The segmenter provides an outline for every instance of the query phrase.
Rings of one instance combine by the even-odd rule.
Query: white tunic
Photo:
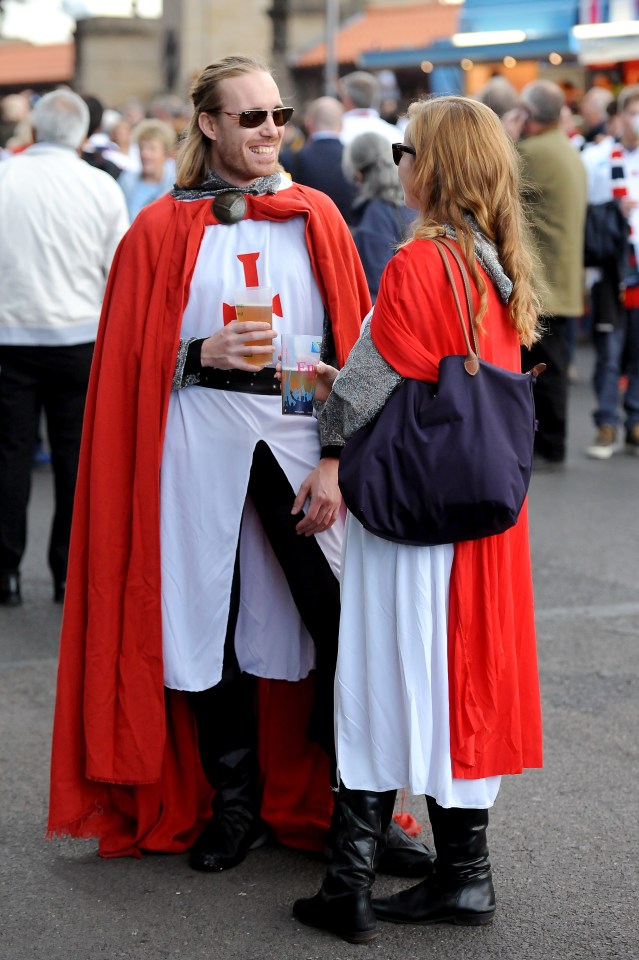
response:
[[[190,386],[171,394],[161,469],[161,536],[164,681],[169,688],[193,691],[205,690],[220,680],[236,549],[243,515],[240,550],[241,597],[235,649],[242,669],[260,677],[293,680],[304,678],[314,666],[314,646],[294,604],[285,579],[250,502],[245,500],[253,452],[258,441],[264,440],[276,456],[295,492],[319,461],[320,452],[317,420],[305,416],[282,416],[280,396],[260,396]],[[273,325],[277,332],[322,335],[324,310],[305,241],[305,222],[299,217],[282,223],[244,220],[232,226],[206,227],[192,279],[180,335],[182,339],[207,337],[220,328],[233,303],[232,291],[239,286],[254,285],[254,271],[260,284],[272,286],[275,296]],[[339,570],[343,522],[343,518],[316,539],[337,577]]]
[[[417,547],[394,544],[368,533],[350,513],[347,519],[342,562],[342,604],[336,684],[336,740],[339,775],[348,788],[383,792],[406,787],[414,794],[432,796],[442,807],[485,808],[493,805],[501,780],[499,776],[475,780],[453,779],[450,754],[447,641],[448,597],[454,546]]]

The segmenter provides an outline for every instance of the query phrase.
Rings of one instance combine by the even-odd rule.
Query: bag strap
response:
[[[467,358],[464,365],[468,373],[473,375],[479,370],[479,358],[480,354],[474,322],[474,309],[467,267],[454,245],[446,238],[433,238],[432,242],[434,243],[442,259],[452,290],[467,349]],[[448,257],[444,251],[444,247],[448,250],[457,264],[460,271],[464,288],[470,327],[473,339],[474,349],[471,344],[461,304]]]

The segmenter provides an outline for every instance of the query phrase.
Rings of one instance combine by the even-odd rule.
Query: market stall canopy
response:
[[[390,51],[418,45],[426,46],[438,39],[450,37],[457,29],[460,12],[460,6],[438,3],[412,5],[373,7],[345,22],[337,34],[336,54],[338,63],[347,64],[361,64],[363,54],[372,51]],[[327,54],[326,42],[317,44],[291,59],[291,65],[296,68],[320,67],[326,62]]]
[[[0,46],[0,90],[27,88],[47,84],[60,84],[69,83],[74,75],[75,54],[73,42],[45,45],[37,45],[21,42],[2,42]]]

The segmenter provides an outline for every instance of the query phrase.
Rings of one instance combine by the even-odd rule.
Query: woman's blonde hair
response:
[[[529,346],[539,338],[538,317],[542,307],[532,284],[532,276],[536,263],[520,198],[520,165],[517,151],[494,112],[482,103],[460,96],[445,96],[416,101],[409,106],[406,139],[416,150],[411,191],[419,205],[419,216],[413,229],[412,238],[433,238],[445,223],[454,228],[480,295],[480,306],[475,320],[479,330],[487,308],[487,288],[475,259],[473,232],[466,216],[472,215],[483,235],[495,244],[502,267],[514,285],[509,304],[510,317],[522,343]]]
[[[177,157],[177,186],[182,187],[193,187],[206,179],[210,169],[211,141],[202,132],[199,127],[199,117],[201,113],[214,113],[220,110],[222,103],[220,85],[223,80],[249,73],[262,72],[272,75],[269,66],[259,59],[240,56],[229,56],[208,66],[194,80],[190,93],[194,108],[191,119]]]

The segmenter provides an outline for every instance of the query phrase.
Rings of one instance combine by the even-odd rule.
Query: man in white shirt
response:
[[[54,583],[54,600],[62,602],[64,595],[72,509],[86,391],[106,278],[117,245],[129,225],[123,193],[110,175],[83,162],[79,153],[89,126],[89,110],[82,99],[68,90],[57,90],[41,98],[33,111],[34,144],[0,166],[0,605],[17,606],[22,602],[19,570],[26,543],[26,517],[29,494],[31,462],[41,408],[45,411],[55,482],[55,506],[48,557]]]
[[[384,136],[390,143],[402,141],[402,131],[396,126],[389,123],[381,118],[378,109],[381,97],[380,84],[374,75],[364,71],[356,71],[342,77],[340,81],[340,97],[345,109],[342,121],[341,139],[345,145],[362,133],[374,132]]]
[[[582,152],[588,175],[588,201],[593,208],[616,205],[627,222],[628,236],[619,243],[618,255],[597,264],[596,280],[591,288],[591,307],[595,353],[595,366],[593,377],[596,406],[593,416],[597,432],[592,444],[586,448],[586,455],[592,459],[608,460],[620,449],[618,433],[624,428],[625,436],[625,453],[639,457],[639,269],[637,265],[639,261],[639,84],[622,89],[617,102],[620,133],[618,141],[608,138]],[[626,373],[627,379],[624,391],[619,390],[621,373]]]

